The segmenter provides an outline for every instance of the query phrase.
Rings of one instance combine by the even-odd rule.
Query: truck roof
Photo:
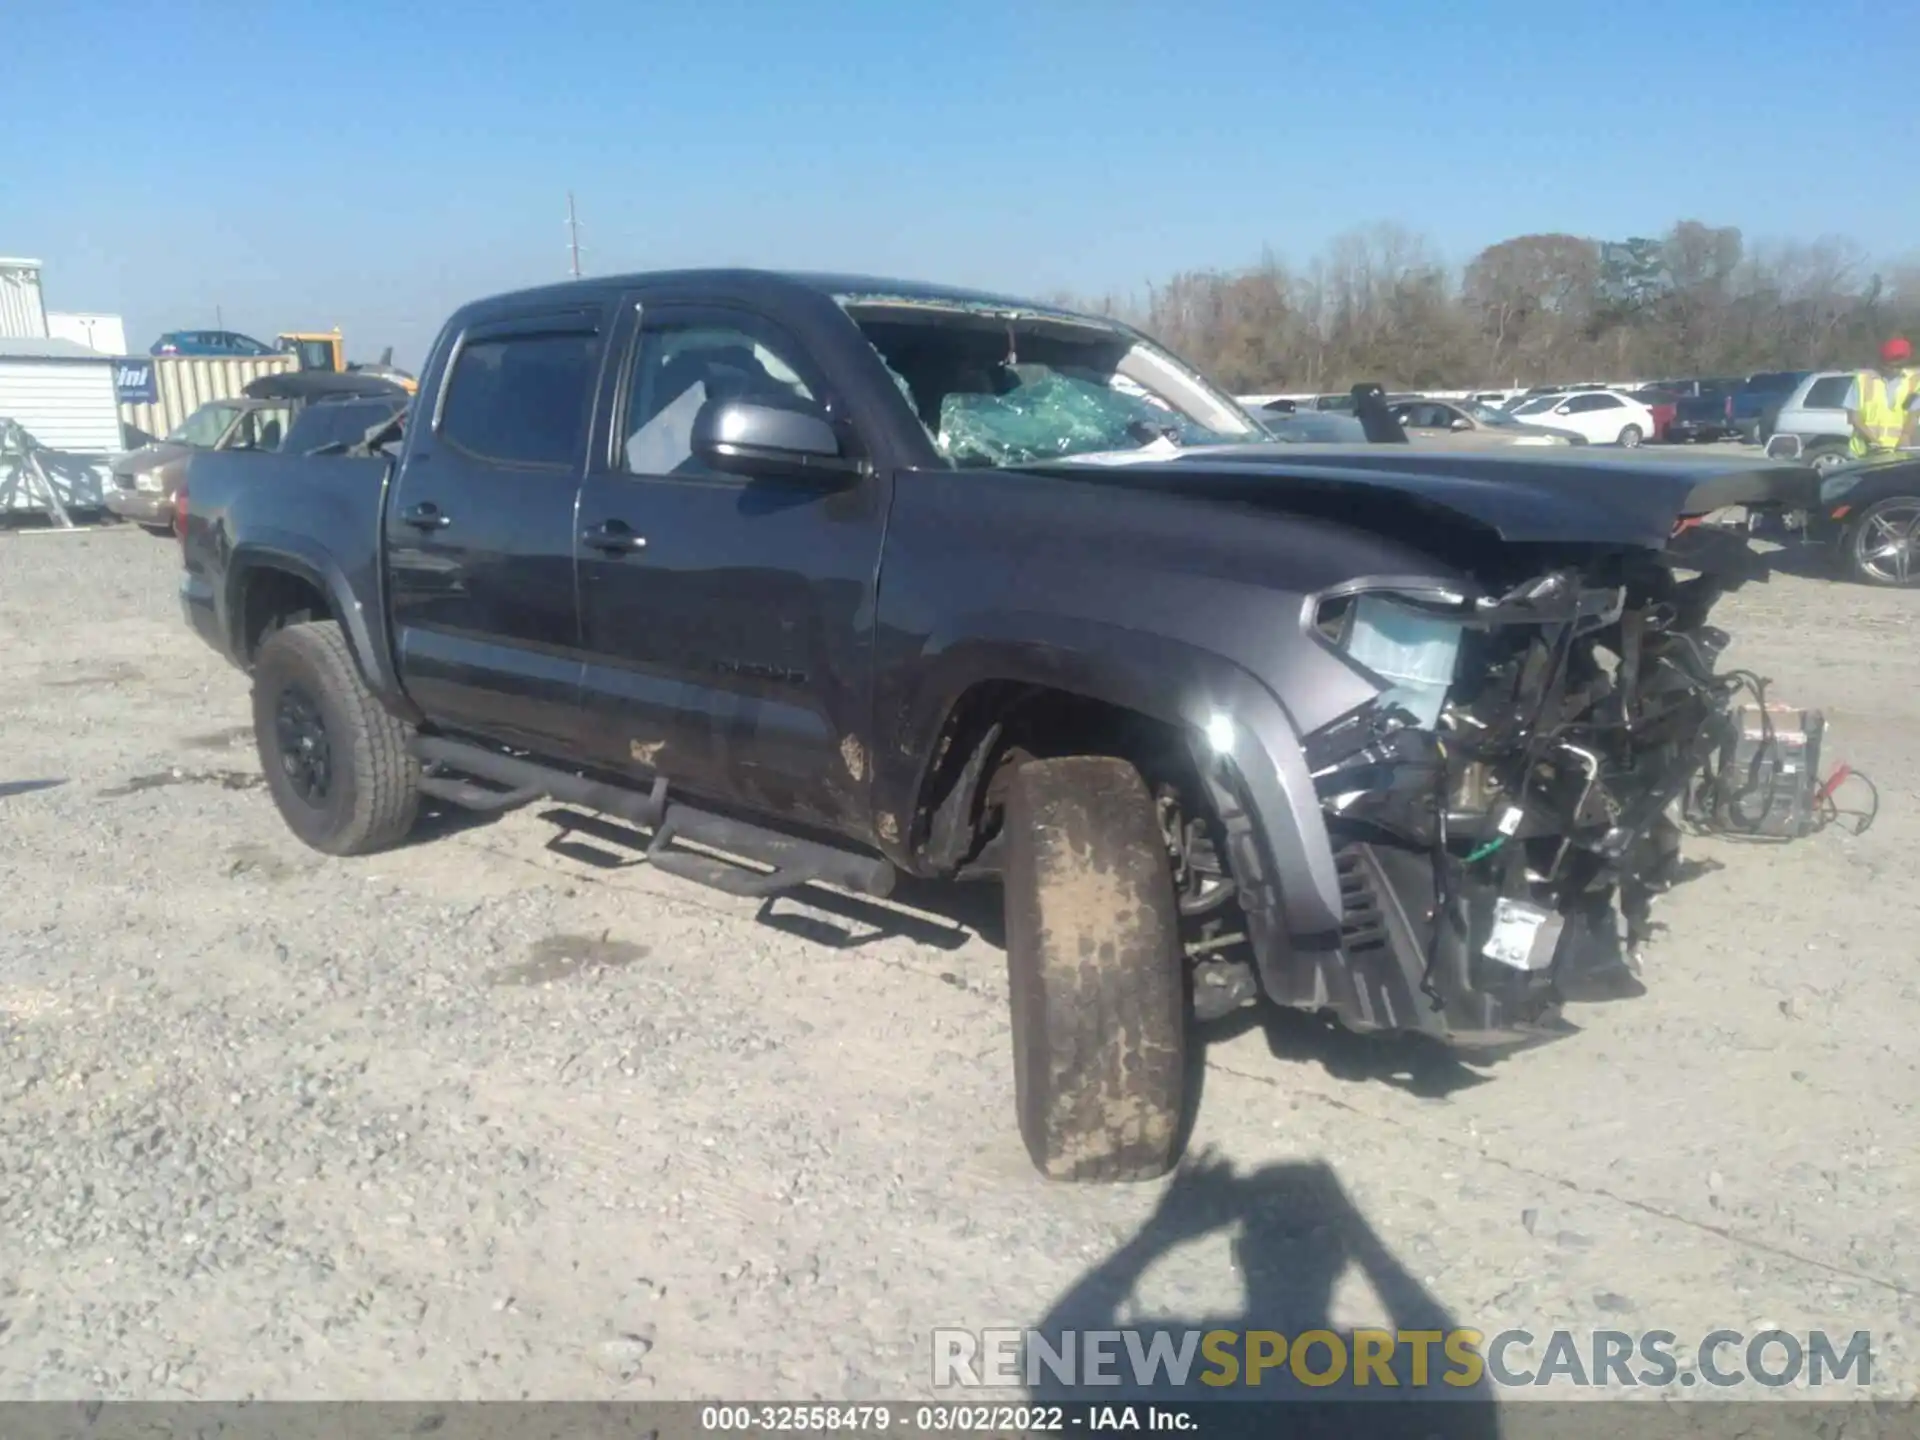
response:
[[[749,268],[697,268],[591,277],[494,295],[462,307],[460,314],[529,302],[560,300],[580,294],[583,287],[598,292],[648,285],[702,284],[749,293],[808,291],[830,299],[849,294],[926,302],[947,301],[970,305],[986,305],[1061,316],[1080,314],[1065,307],[959,287],[852,274],[769,270]]]

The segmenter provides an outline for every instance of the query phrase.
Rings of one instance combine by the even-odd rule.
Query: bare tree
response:
[[[1563,233],[1525,235],[1487,247],[1466,266],[1461,297],[1487,346],[1483,375],[1492,380],[1518,369],[1537,374],[1558,366],[1570,373],[1553,378],[1579,378],[1570,372],[1582,368],[1579,345],[1590,323],[1599,271],[1599,250],[1595,242]]]
[[[1866,363],[1886,334],[1906,332],[1920,344],[1920,256],[1879,272],[1855,244],[1835,237],[1748,246],[1739,230],[1687,219],[1661,237],[1609,245],[1561,232],[1523,235],[1486,247],[1455,273],[1423,238],[1398,226],[1380,225],[1343,234],[1303,266],[1290,267],[1271,255],[1243,271],[1188,271],[1147,289],[1144,301],[1112,294],[1079,306],[1136,324],[1237,392],[1338,391],[1365,379],[1396,387],[1526,384],[1607,376],[1721,375]]]

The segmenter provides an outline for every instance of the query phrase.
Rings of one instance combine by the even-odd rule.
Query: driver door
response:
[[[633,323],[612,406],[612,444],[594,459],[579,499],[577,569],[586,657],[584,737],[596,759],[641,778],[662,774],[678,790],[859,834],[866,828],[872,622],[884,512],[884,490],[876,477],[742,476],[712,471],[691,453],[691,426],[702,405],[717,397],[795,397],[835,409],[831,378],[788,332],[748,310],[680,305],[646,308]],[[858,436],[843,428],[843,444],[861,454]]]

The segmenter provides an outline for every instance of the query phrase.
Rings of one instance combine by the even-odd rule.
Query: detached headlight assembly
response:
[[[1426,730],[1436,726],[1453,678],[1466,623],[1438,607],[1420,605],[1391,591],[1362,591],[1323,600],[1319,613],[1321,631],[1344,658],[1382,684],[1382,699],[1409,711]],[[1440,604],[1464,604],[1464,596],[1439,591],[1432,598]]]

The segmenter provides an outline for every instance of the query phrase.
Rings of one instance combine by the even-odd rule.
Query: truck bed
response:
[[[391,461],[383,457],[316,457],[230,451],[196,454],[186,474],[189,516],[183,547],[182,601],[191,624],[215,647],[232,656],[243,649],[246,638],[235,632],[232,560],[240,536],[251,553],[269,552],[312,580],[323,592],[349,600],[341,620],[361,638],[372,641],[371,629],[381,632],[380,534]]]

